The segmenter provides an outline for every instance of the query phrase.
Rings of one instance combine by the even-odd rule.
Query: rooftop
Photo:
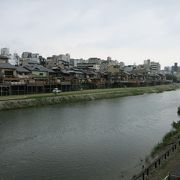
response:
[[[38,71],[45,72],[54,73],[54,71],[50,69],[44,67],[40,65],[34,64],[30,64],[23,66],[24,68],[30,71]]]
[[[23,72],[27,73],[30,72],[30,71],[21,66],[17,66],[16,69],[17,72]]]
[[[16,69],[16,67],[15,66],[8,63],[0,63],[0,68],[3,69]]]

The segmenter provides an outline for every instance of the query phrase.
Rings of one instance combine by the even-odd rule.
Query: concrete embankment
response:
[[[170,85],[165,85],[157,86],[145,87],[125,88],[105,89],[87,90],[71,92],[66,92],[56,95],[52,94],[44,94],[28,95],[12,96],[0,97],[0,110],[6,110],[23,108],[39,106],[55,104],[69,103],[83,101],[88,101],[98,99],[116,98],[117,97],[129,96],[138,95],[146,93],[159,93],[164,91],[168,91],[175,90],[180,88],[180,84],[172,84]]]

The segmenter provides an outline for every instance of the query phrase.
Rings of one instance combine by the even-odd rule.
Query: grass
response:
[[[4,96],[0,97],[0,101],[14,100],[27,99],[42,98],[46,97],[65,96],[71,96],[86,95],[109,94],[117,94],[121,96],[132,95],[137,95],[145,93],[159,93],[164,91],[173,90],[180,88],[180,84],[177,84],[173,85],[165,85],[155,86],[143,87],[125,88],[117,88],[99,89],[87,90],[77,91],[63,92],[59,94],[55,95],[52,93],[34,94],[22,95]]]
[[[162,152],[170,145],[177,140],[180,136],[180,121],[175,122],[173,121],[171,125],[172,126],[172,130],[170,131],[163,137],[161,142],[156,145],[153,149],[151,153],[151,156],[152,158],[156,156]],[[151,173],[150,174],[149,179],[154,180],[162,180],[167,176],[168,172],[170,172],[173,167],[180,162],[180,149],[168,158],[168,160],[163,163],[159,168],[155,170]]]
[[[161,93],[159,92],[174,90],[180,88],[180,84],[171,84],[169,85],[152,86],[146,87],[122,88],[101,89],[86,90],[76,91],[64,92],[55,95],[54,93],[38,94],[19,95],[11,96],[1,96],[0,99],[0,110],[6,110],[23,108],[46,105],[64,103],[70,103],[82,101],[86,101],[98,99],[104,99],[121,97],[138,95],[146,93]]]
[[[172,130],[165,134],[166,135],[162,138],[162,142],[159,142],[153,149],[151,153],[151,155],[152,157],[159,153],[163,150],[169,145],[173,143],[179,136],[180,138],[180,121],[176,122],[172,121],[174,122],[170,125],[172,125]]]

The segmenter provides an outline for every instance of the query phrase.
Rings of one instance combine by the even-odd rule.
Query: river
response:
[[[112,99],[98,100],[86,102],[41,107],[17,110],[5,111],[0,112],[0,179],[7,180],[87,180],[127,180],[142,167],[144,158],[150,153],[155,144],[159,142],[165,133],[171,129],[171,123],[180,119],[177,115],[177,108],[180,104],[180,90],[165,92],[157,94],[150,94]]]

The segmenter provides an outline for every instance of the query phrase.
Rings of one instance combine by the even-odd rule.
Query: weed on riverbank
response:
[[[76,91],[64,92],[54,95],[53,93],[41,94],[37,94],[13,96],[4,96],[0,97],[0,110],[6,110],[24,108],[36,106],[49,105],[53,104],[72,103],[82,101],[89,101],[97,99],[105,99],[122,97],[127,96],[131,96],[143,94],[148,93],[159,93],[164,91],[168,91],[175,90],[180,88],[180,84],[171,84],[167,85],[163,85],[155,86],[144,87],[124,88],[99,89],[89,90]]]
[[[173,121],[172,125],[171,123],[172,129],[172,130],[165,134],[166,135],[162,138],[162,142],[159,142],[153,149],[151,153],[151,155],[152,157],[161,152],[165,148],[170,145],[173,144],[176,139],[180,137],[180,121],[176,122]]]

